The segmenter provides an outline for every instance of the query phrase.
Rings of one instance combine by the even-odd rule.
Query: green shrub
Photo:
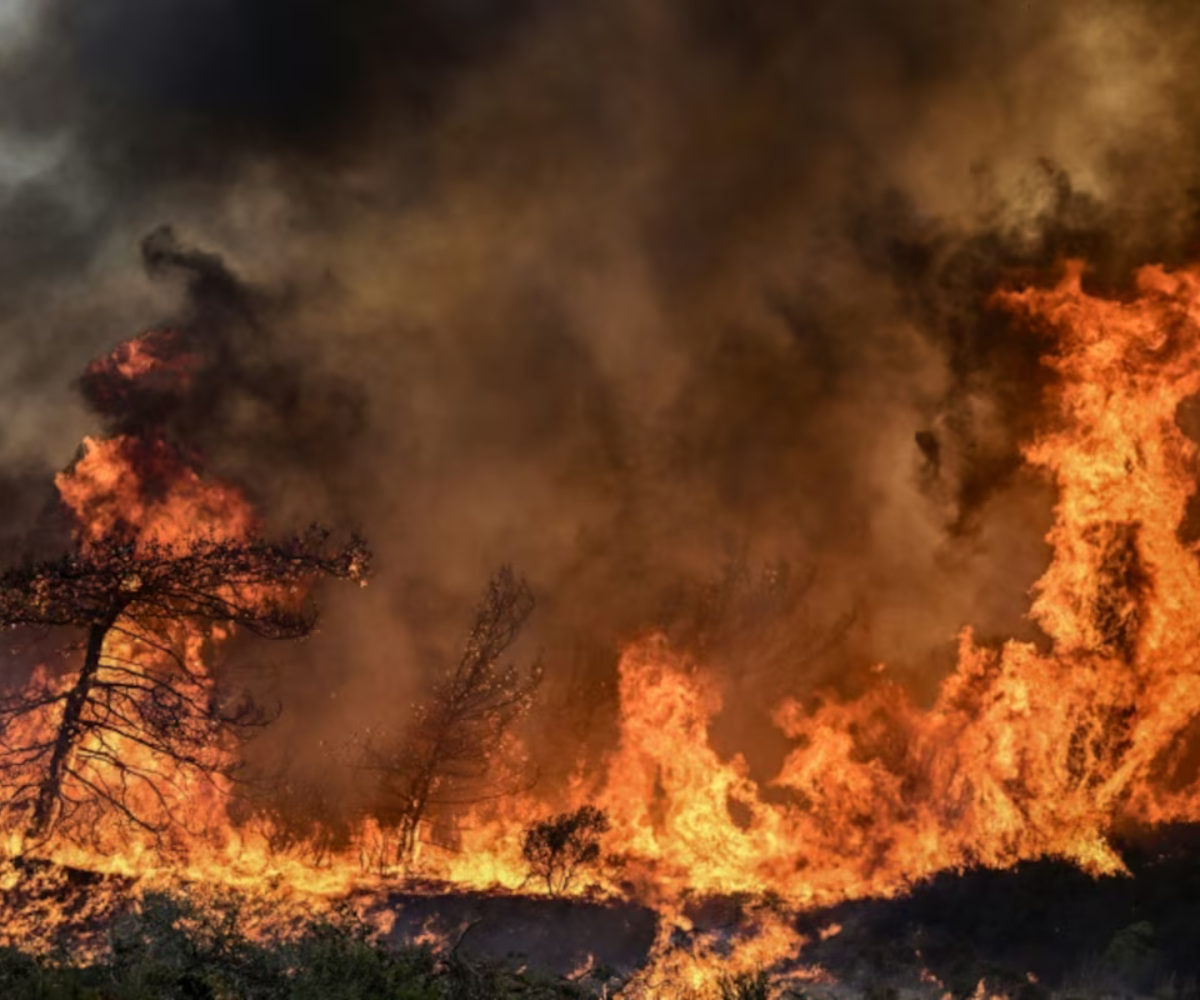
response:
[[[572,985],[536,980],[498,964],[471,961],[455,952],[440,959],[424,948],[391,949],[379,942],[373,929],[347,907],[313,920],[293,939],[263,942],[251,940],[246,933],[243,900],[233,893],[213,893],[197,899],[166,893],[147,893],[136,910],[120,920],[111,935],[112,953],[108,959],[85,966],[31,955],[12,948],[0,948],[0,1000],[502,1000],[519,997],[531,1000],[584,996]]]
[[[391,952],[375,941],[373,929],[348,910],[314,921],[300,938],[284,948],[291,974],[287,984],[289,1000],[359,1000],[370,996],[392,1000],[439,1000],[444,994],[437,980],[437,971],[433,956],[426,948]]]

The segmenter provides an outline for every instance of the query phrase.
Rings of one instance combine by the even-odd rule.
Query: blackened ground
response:
[[[594,902],[460,891],[450,891],[436,894],[394,893],[378,904],[395,914],[395,923],[387,940],[396,945],[418,942],[430,935],[459,948],[462,954],[471,958],[500,961],[553,976],[566,976],[589,966],[627,976],[645,963],[655,938],[659,919],[654,911],[639,904],[621,901]]]
[[[1087,981],[1126,993],[1148,993],[1166,983],[1186,984],[1200,979],[1200,952],[1197,929],[1200,924],[1200,826],[1177,826],[1154,832],[1132,834],[1119,846],[1130,875],[1094,878],[1063,861],[1030,862],[1005,871],[980,870],[942,874],[901,899],[852,902],[803,917],[800,928],[815,938],[819,929],[837,922],[843,931],[805,950],[804,960],[822,965],[838,979],[849,982],[883,978],[923,965],[957,995],[969,995],[982,978],[1032,993]]]
[[[838,995],[888,995],[888,989],[919,995],[968,997],[984,979],[990,991],[1022,1000],[1038,1000],[1055,991],[1080,987],[1086,995],[1195,997],[1200,976],[1200,824],[1129,835],[1118,845],[1130,874],[1096,879],[1061,861],[1030,862],[1006,871],[976,870],[943,873],[899,899],[855,901],[800,916],[796,928],[813,942],[770,972],[786,972],[789,965],[819,966],[845,987]],[[394,945],[425,942],[452,947],[469,961],[494,961],[559,978],[590,967],[622,980],[647,962],[660,925],[656,912],[633,902],[560,899],[460,891],[439,885],[416,885],[370,898],[368,913],[395,918],[386,941]],[[26,862],[7,875],[0,896],[0,924],[18,947],[63,948],[69,955],[103,946],[115,921],[127,910],[133,887],[128,881]],[[671,935],[672,946],[685,951],[703,940],[733,942],[753,932],[770,901],[726,897],[697,899],[684,909],[692,929]],[[53,930],[34,939],[13,940],[36,927]],[[836,924],[842,929],[821,941],[821,932]],[[943,986],[921,979],[927,969]]]
[[[397,947],[426,944],[436,949],[451,948],[467,961],[496,962],[554,978],[568,977],[587,968],[605,976],[627,977],[647,962],[658,928],[658,915],[647,907],[619,900],[598,902],[465,891],[439,884],[421,884],[384,893],[369,891],[358,902],[370,922],[392,926],[383,943]],[[107,953],[117,924],[130,913],[138,890],[134,880],[40,862],[16,860],[0,871],[0,947],[12,946],[28,953],[61,954],[78,963]],[[274,907],[270,899],[250,901],[240,910],[247,931],[252,925],[286,934],[319,915],[315,908],[297,903],[285,893]],[[224,906],[222,894],[213,895],[203,886],[180,885],[173,895],[203,911],[214,902]]]

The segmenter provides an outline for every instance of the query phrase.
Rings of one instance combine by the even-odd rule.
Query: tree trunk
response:
[[[80,735],[80,723],[100,664],[104,641],[119,615],[114,612],[90,626],[84,662],[74,686],[67,695],[47,771],[40,785],[26,834],[27,839],[36,840],[48,833],[55,818],[56,807],[60,804],[65,772]]]
[[[419,826],[427,806],[431,783],[427,776],[422,775],[409,799],[409,806],[402,818],[396,856],[397,862],[406,868],[412,864],[416,849]]]

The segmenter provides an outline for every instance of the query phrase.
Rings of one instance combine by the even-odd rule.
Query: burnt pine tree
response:
[[[270,716],[249,702],[224,704],[210,678],[193,658],[195,642],[231,626],[268,639],[295,639],[308,635],[317,623],[317,609],[306,596],[308,583],[320,576],[365,581],[371,556],[360,538],[341,546],[330,546],[328,531],[315,527],[281,541],[200,536],[183,545],[109,538],[86,544],[57,560],[17,566],[0,575],[0,629],[71,630],[80,636],[73,646],[79,665],[57,677],[38,674],[23,689],[0,696],[0,809],[23,824],[26,841],[37,842],[58,829],[83,833],[102,813],[115,813],[140,828],[160,834],[172,820],[168,785],[179,772],[214,774],[227,766],[227,756],[217,752],[240,727],[264,723]]]
[[[528,709],[541,678],[540,664],[527,671],[503,660],[532,612],[535,602],[526,583],[505,566],[491,578],[456,666],[437,681],[404,734],[395,740],[367,742],[367,767],[379,772],[382,797],[381,820],[397,832],[396,861],[403,863],[411,860],[422,820],[435,811],[508,795],[525,785],[529,777],[520,762],[506,752],[512,726]]]

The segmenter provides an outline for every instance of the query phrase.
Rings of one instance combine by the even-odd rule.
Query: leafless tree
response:
[[[226,703],[203,666],[196,647],[233,627],[268,639],[297,639],[311,633],[318,615],[307,594],[309,582],[321,576],[365,581],[371,555],[360,538],[341,546],[330,546],[328,531],[315,527],[282,541],[225,539],[206,535],[175,544],[108,538],[82,545],[58,560],[17,566],[0,575],[0,629],[71,630],[80,636],[69,649],[82,656],[66,674],[38,673],[23,689],[0,696],[0,808],[23,824],[27,843],[40,841],[56,830],[83,832],[103,813],[114,813],[144,830],[159,833],[171,822],[169,786],[180,774],[215,774],[228,766],[229,735],[270,717],[248,701]]]
[[[411,726],[397,739],[368,742],[366,752],[367,766],[379,774],[381,794],[380,819],[397,833],[396,861],[407,862],[413,855],[421,822],[435,810],[482,801],[512,793],[529,779],[521,763],[506,752],[513,724],[527,711],[542,674],[539,665],[525,671],[503,660],[533,610],[534,600],[526,583],[505,566],[491,578],[457,665],[435,683],[428,698],[419,706]]]

